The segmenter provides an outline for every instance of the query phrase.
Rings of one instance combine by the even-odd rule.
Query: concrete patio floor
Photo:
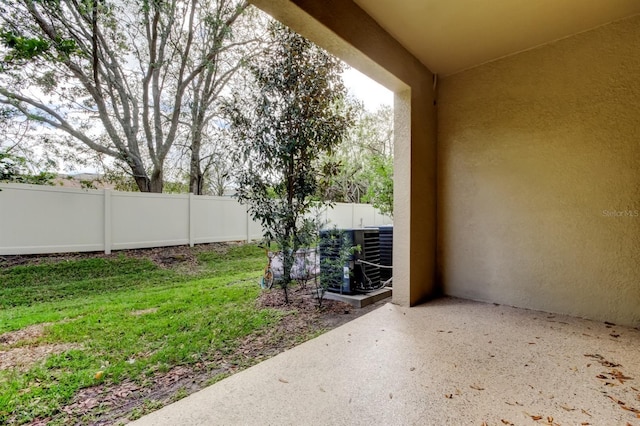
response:
[[[640,425],[640,330],[540,312],[450,298],[444,298],[413,308],[404,308],[388,304],[366,315],[140,419],[132,425],[406,425],[544,425]]]

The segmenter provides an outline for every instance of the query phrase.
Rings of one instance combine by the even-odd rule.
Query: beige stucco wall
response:
[[[438,218],[438,267],[445,292],[450,295],[590,318],[640,327],[640,15],[451,76],[440,81],[438,106]]]
[[[436,264],[436,112],[434,106],[433,74],[387,33],[369,16],[350,0],[251,0],[254,4],[303,35],[344,60],[348,63],[395,92],[394,213],[394,281],[393,302],[402,305],[415,305],[438,292],[435,286]]]

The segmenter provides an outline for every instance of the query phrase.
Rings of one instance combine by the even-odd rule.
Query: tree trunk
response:
[[[223,180],[219,177],[216,184],[215,185],[215,193],[214,195],[220,196],[224,196],[225,188]]]
[[[203,183],[204,177],[200,167],[200,148],[201,142],[195,140],[195,137],[191,148],[190,171],[189,191],[195,195],[203,195]]]
[[[192,139],[190,149],[191,149],[189,191],[195,195],[202,195],[203,191],[203,173],[201,169],[201,159],[200,155],[201,151],[203,134],[202,127],[204,119],[204,114],[196,108],[193,109],[194,118],[192,124]]]
[[[163,173],[162,169],[154,169],[151,178],[148,192],[157,193],[163,193]]]
[[[191,170],[190,177],[189,192],[195,195],[203,195],[203,183],[204,177],[202,173],[198,170],[197,171]]]
[[[142,192],[151,192],[150,187],[150,180],[145,176],[134,176],[134,179],[137,186],[141,193]]]
[[[137,158],[129,159],[128,163],[131,170],[133,179],[141,192],[151,192],[151,182],[143,165],[141,161]]]

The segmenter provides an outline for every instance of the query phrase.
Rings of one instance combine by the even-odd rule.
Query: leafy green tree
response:
[[[393,157],[373,156],[370,160],[370,167],[367,173],[367,177],[369,184],[367,191],[363,198],[363,201],[370,203],[375,207],[383,214],[393,217]]]
[[[227,108],[231,121],[231,134],[237,145],[236,157],[245,166],[237,177],[238,187],[237,198],[248,206],[251,217],[262,224],[266,241],[274,241],[283,253],[284,274],[281,284],[288,302],[287,290],[295,252],[315,239],[317,227],[309,213],[319,202],[315,196],[319,192],[321,163],[318,159],[321,154],[331,153],[344,137],[351,122],[351,115],[343,102],[346,92],[340,73],[344,67],[340,61],[304,38],[279,24],[274,22],[269,26],[270,45],[249,68],[248,84],[251,89],[234,94],[234,101]]]
[[[0,103],[41,124],[43,128],[56,129],[67,135],[68,143],[81,149],[87,148],[101,156],[107,156],[126,166],[140,191],[163,192],[165,162],[176,140],[186,133],[191,135],[190,141],[201,142],[200,135],[208,119],[206,112],[237,67],[232,61],[247,44],[233,40],[232,27],[249,5],[246,0],[46,0],[3,0],[0,10]],[[195,146],[192,152],[199,153],[200,146]]]
[[[332,201],[341,202],[357,203],[366,202],[371,203],[385,214],[392,214],[393,204],[393,109],[388,106],[383,106],[374,111],[368,111],[361,102],[349,100],[355,112],[354,124],[350,128],[347,136],[333,154],[323,160],[327,166],[333,168],[333,173],[329,177],[323,196]]]

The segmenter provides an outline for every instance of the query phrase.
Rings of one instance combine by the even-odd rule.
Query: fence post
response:
[[[195,229],[194,218],[195,214],[194,205],[194,199],[195,197],[193,193],[189,193],[188,202],[188,218],[189,246],[194,248],[195,242]]]
[[[111,254],[112,244],[112,201],[112,194],[110,189],[104,189],[104,251],[107,255]]]

